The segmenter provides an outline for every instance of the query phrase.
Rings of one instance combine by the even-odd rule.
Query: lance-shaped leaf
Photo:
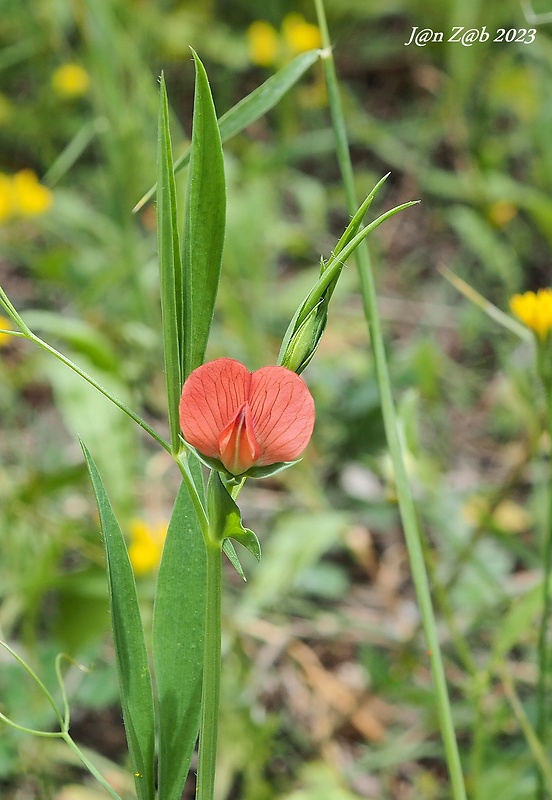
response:
[[[166,537],[157,583],[153,623],[153,650],[158,702],[159,753],[158,774],[159,798],[166,800],[180,800],[198,733],[200,712],[205,606],[206,569],[205,544],[189,492],[183,482],[177,497]],[[202,487],[202,477],[199,463],[194,457],[190,457],[191,472],[197,487]]]
[[[112,626],[114,639],[116,661],[124,723],[138,800],[154,800],[154,715],[152,685],[134,577],[125,541],[96,466],[86,446],[81,442],[96,498],[104,541]]]
[[[192,149],[188,181],[184,246],[184,313],[182,378],[184,378],[203,361],[213,314],[220,273],[225,229],[226,193],[222,147],[216,114],[206,73],[200,60],[194,52],[196,75],[192,137]]]
[[[163,331],[163,345],[168,398],[169,425],[171,436],[171,448],[174,455],[180,449],[179,432],[178,407],[182,383],[181,368],[181,338],[183,327],[183,278],[178,227],[176,193],[169,125],[168,103],[164,78],[161,75],[160,93],[158,148],[158,180],[157,213],[158,250]]]
[[[220,135],[223,142],[242,131],[272,109],[280,100],[318,59],[320,55],[321,50],[311,50],[299,55],[281,69],[225,113],[219,120]],[[174,162],[174,169],[175,173],[184,168],[190,160],[190,149],[188,149]],[[142,208],[155,193],[157,186],[153,186],[140,200],[132,211],[136,212]]]

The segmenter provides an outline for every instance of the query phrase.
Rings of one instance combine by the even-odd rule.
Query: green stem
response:
[[[537,704],[537,710],[536,731],[543,749],[546,751],[549,737],[548,732],[547,690],[549,659],[548,634],[551,610],[550,580],[552,575],[552,467],[550,467],[548,494],[549,508],[543,548],[543,606],[538,637],[538,679],[536,696]],[[552,389],[545,384],[547,408],[547,422],[550,439],[552,443]],[[537,779],[537,800],[545,800],[546,795],[544,776],[540,768]]]
[[[71,737],[67,731],[61,731],[61,737],[70,748],[74,752],[85,767],[104,788],[113,799],[114,800],[123,800],[113,789],[92,763],[79,748]]]
[[[542,777],[543,785],[543,792],[545,787],[548,792],[552,793],[552,769],[544,749],[536,733],[528,719],[521,701],[517,693],[511,676],[505,662],[497,665],[496,671],[500,675],[505,692],[535,760],[539,766]]]
[[[214,794],[217,745],[221,663],[221,605],[222,559],[221,543],[206,537],[207,566],[206,589],[206,605],[202,696],[196,800],[213,800]]]
[[[96,389],[119,408],[145,431],[159,444],[168,452],[172,454],[171,445],[166,441],[144,420],[92,377],[63,354],[41,339],[27,328],[26,336],[35,344],[42,349],[54,356],[60,361],[71,369]]]
[[[400,511],[412,574],[424,627],[432,673],[439,718],[454,800],[467,800],[464,782],[437,630],[414,504],[407,477],[396,421],[396,417],[377,303],[376,291],[367,248],[361,245],[356,251],[356,257],[360,280],[364,309],[368,324],[387,440],[394,469]],[[358,205],[356,197],[354,175],[328,29],[322,0],[314,0],[324,48],[323,61],[330,108],[336,141],[336,149],[347,201],[348,213],[353,216]]]

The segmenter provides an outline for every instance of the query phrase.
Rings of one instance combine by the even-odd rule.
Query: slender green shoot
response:
[[[526,714],[521,701],[516,691],[512,677],[504,661],[496,666],[497,673],[499,674],[508,700],[522,730],[528,745],[536,762],[537,762],[542,777],[543,797],[546,797],[546,793],[552,796],[552,768],[542,743],[539,739]]]
[[[1,287],[0,288],[0,305],[18,326],[20,331],[5,330],[1,332],[20,338],[26,338],[40,348],[52,355],[80,376],[126,414],[168,452],[171,453],[171,445],[152,428],[149,424],[90,375],[62,353],[43,340],[30,329],[19,314]]]
[[[210,535],[206,540],[207,569],[206,588],[206,604],[203,679],[196,796],[197,800],[213,800],[214,796],[218,730],[218,717],[220,693],[221,658],[221,604],[222,582],[222,547],[220,541],[214,541]]]
[[[362,246],[356,249],[356,258],[360,279],[362,298],[368,324],[387,440],[394,469],[400,511],[413,578],[424,626],[435,689],[439,718],[454,800],[466,800],[465,787],[447,687],[428,578],[426,570],[415,508],[406,472],[401,444],[397,426],[395,409],[385,351],[374,280],[367,248]],[[324,48],[323,63],[333,127],[336,139],[336,149],[346,195],[348,212],[353,216],[358,206],[356,197],[354,175],[349,149],[345,123],[325,13],[323,0],[314,0]]]
[[[538,677],[536,698],[537,704],[537,710],[536,731],[543,749],[546,751],[549,739],[549,732],[548,728],[549,716],[548,704],[549,698],[548,684],[549,654],[548,633],[552,608],[552,601],[550,589],[550,580],[552,576],[552,469],[550,469],[548,484],[548,500],[549,504],[547,522],[544,540],[543,555],[542,613],[540,621],[538,637]],[[552,388],[545,385],[547,408],[547,418],[549,437],[552,442]],[[538,800],[545,800],[546,795],[545,782],[546,776],[539,761],[539,771],[537,793]]]

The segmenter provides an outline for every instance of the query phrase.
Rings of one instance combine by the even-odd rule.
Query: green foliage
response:
[[[196,75],[192,143],[186,203],[183,264],[183,281],[184,303],[182,317],[182,375],[184,379],[203,362],[213,315],[220,274],[225,227],[226,199],[224,167],[220,134],[207,76],[200,60],[194,52]]]
[[[198,734],[201,693],[203,642],[203,628],[205,609],[205,547],[187,487],[182,483],[175,505],[167,534],[157,581],[153,623],[153,651],[156,687],[158,696],[159,742],[158,789],[167,800],[180,798]],[[203,483],[201,473],[197,462],[191,470],[199,486]]]
[[[413,25],[449,32],[451,25],[528,28],[518,0],[496,3],[326,1],[359,194],[366,196],[384,171],[392,174],[376,198],[375,216],[416,196],[423,203],[386,223],[370,239],[393,383],[408,449],[407,469],[425,525],[448,674],[455,687],[455,712],[472,797],[529,797],[534,789],[533,759],[494,666],[508,662],[529,720],[535,720],[534,685],[536,625],[541,607],[540,553],[548,443],[542,437],[543,406],[527,345],[461,297],[436,270],[445,265],[506,314],[509,294],[548,283],[551,239],[550,32],[539,24],[534,45],[433,43],[421,49],[403,46]],[[171,448],[177,447],[177,371],[162,365],[154,206],[130,212],[154,181],[157,76],[163,69],[172,107],[163,110],[166,179],[172,158],[183,169],[170,186],[170,218],[184,211],[194,73],[188,45],[198,50],[210,77],[225,153],[228,217],[223,269],[207,357],[234,356],[253,368],[275,362],[286,326],[348,222],[323,93],[318,53],[303,53],[276,73],[250,63],[246,27],[259,17],[279,28],[286,13],[298,10],[313,22],[311,3],[188,3],[116,0],[108,4],[7,0],[0,33],[0,171],[9,174],[30,166],[53,192],[54,203],[47,215],[1,221],[1,282],[28,325],[72,357],[166,437],[166,378],[170,378]],[[330,323],[304,376],[317,398],[317,424],[313,446],[300,465],[260,483],[249,481],[243,492],[243,524],[257,531],[265,554],[259,566],[244,552],[248,586],[226,574],[225,635],[243,656],[232,661],[233,675],[223,686],[224,731],[220,744],[221,791],[248,799],[332,795],[446,797],[432,693],[397,520],[395,479],[384,446],[381,410],[352,267],[343,269],[330,306]],[[113,673],[103,681],[108,618],[97,527],[73,434],[80,433],[92,450],[124,530],[133,518],[168,519],[179,484],[165,455],[134,438],[124,417],[48,356],[13,338],[0,344],[0,625],[4,634],[28,651],[39,673],[59,649],[101,666],[99,674],[79,675],[74,730],[85,738],[95,708],[114,703]],[[6,800],[42,794],[25,774],[45,773],[52,796],[83,778],[53,750],[30,750],[6,731],[0,756]],[[384,727],[384,740],[374,742],[322,694],[328,674],[358,692],[356,707],[376,694],[369,709]],[[35,728],[51,721],[38,701],[27,699],[12,670],[2,667],[0,695]],[[82,65],[91,79],[88,93],[74,98],[57,94],[50,81],[55,68],[69,61]],[[311,672],[293,660],[291,643],[299,639],[312,649],[325,672]],[[136,582],[146,629],[155,580],[150,574]],[[165,597],[193,586],[164,574]],[[213,299],[218,256],[214,254],[206,293]],[[172,772],[175,788],[185,771],[185,752]],[[173,525],[166,547],[179,547]],[[167,157],[169,121],[175,153]]]
[[[112,509],[100,476],[84,443],[83,450],[94,489],[104,540],[112,626],[114,639],[122,709],[138,800],[154,800],[154,716],[152,684],[133,572],[123,535]]]

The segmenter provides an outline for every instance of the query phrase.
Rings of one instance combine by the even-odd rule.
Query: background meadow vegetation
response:
[[[514,292],[549,285],[552,241],[552,27],[541,23],[533,43],[441,43],[405,48],[413,26],[447,32],[454,26],[529,29],[520,3],[326,0],[360,197],[391,170],[376,211],[419,197],[423,203],[390,219],[370,240],[409,472],[417,499],[470,798],[518,800],[532,792],[535,762],[523,731],[524,715],[534,722],[535,655],[549,442],[543,435],[543,405],[529,347],[461,296],[439,272],[445,266],[503,310]],[[245,556],[247,586],[228,569],[224,603],[224,661],[219,778],[220,800],[435,800],[449,797],[425,646],[410,579],[355,270],[342,273],[319,352],[304,375],[318,403],[314,440],[299,467],[243,489],[244,520],[261,538],[264,555],[259,567]],[[206,65],[220,115],[304,47],[318,46],[311,2],[132,0],[3,0],[0,18],[0,282],[28,323],[163,431],[165,422],[154,206],[130,212],[155,179],[158,75],[164,69],[172,108],[175,152],[184,152],[190,130],[193,84],[190,44]],[[146,620],[151,611],[154,575],[179,478],[171,458],[138,434],[123,414],[47,354],[0,333],[0,633],[54,687],[54,655],[63,650],[91,671],[68,667],[74,738],[87,747],[120,792],[132,797],[119,709],[98,524],[76,434],[90,447],[127,534]],[[228,192],[228,223],[223,273],[208,357],[233,356],[253,369],[274,361],[290,316],[348,221],[319,63],[272,112],[225,145]],[[0,738],[0,794],[7,800],[93,800],[102,796],[59,742],[29,738],[5,728]],[[0,655],[0,710],[30,727],[54,725],[50,709],[7,655]]]

